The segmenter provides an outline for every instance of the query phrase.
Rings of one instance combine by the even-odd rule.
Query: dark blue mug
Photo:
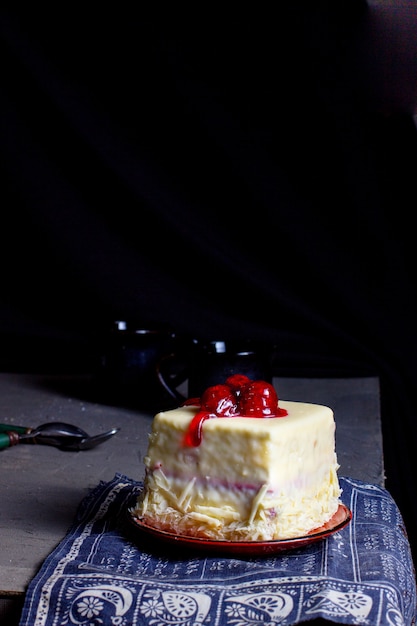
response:
[[[142,328],[133,323],[121,320],[113,323],[109,331],[104,334],[102,342],[98,377],[101,395],[106,400],[117,404],[150,411],[165,410],[179,405],[183,401],[183,397],[176,389],[188,377],[188,355],[184,347],[186,342],[170,330],[157,328]]]
[[[225,382],[228,377],[234,374],[242,374],[253,380],[263,380],[272,383],[272,353],[269,347],[252,341],[225,341],[221,340],[205,341],[193,340],[192,349],[187,351],[187,360],[183,373],[187,380],[187,390],[185,395],[189,398],[200,397],[207,387]],[[161,383],[172,396],[179,394],[178,390],[167,377],[163,367],[160,367],[158,374]],[[170,359],[166,359],[167,364]]]
[[[155,328],[142,328],[136,324],[117,320],[103,338],[100,362],[99,380],[101,397],[112,403],[153,412],[174,408],[182,404],[187,398],[200,397],[207,387],[225,382],[228,377],[234,374],[243,374],[254,380],[264,380],[272,383],[271,353],[269,348],[252,341],[228,341],[218,340],[206,341],[179,336],[171,330]]]

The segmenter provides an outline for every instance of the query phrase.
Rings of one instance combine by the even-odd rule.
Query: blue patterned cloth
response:
[[[72,527],[65,538],[47,558],[27,589],[20,626],[86,626],[110,624],[116,626],[285,626],[319,618],[342,624],[398,626],[416,624],[416,587],[412,557],[401,514],[389,493],[381,487],[341,476],[342,500],[353,512],[352,521],[343,529],[323,540],[295,550],[262,557],[237,558],[211,554],[179,553],[166,545],[153,546],[148,542],[129,535],[126,514],[142,484],[118,473],[111,482],[99,484],[82,502]]]

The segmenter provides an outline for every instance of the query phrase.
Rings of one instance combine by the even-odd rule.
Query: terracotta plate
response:
[[[251,556],[265,556],[284,551],[293,550],[324,539],[342,529],[352,520],[352,514],[349,508],[342,503],[330,521],[307,535],[283,540],[261,541],[244,541],[212,540],[174,534],[154,528],[135,516],[129,508],[128,513],[129,529],[134,531],[134,536],[143,541],[146,537],[178,547],[202,551],[209,551],[213,553],[222,553],[226,555]]]

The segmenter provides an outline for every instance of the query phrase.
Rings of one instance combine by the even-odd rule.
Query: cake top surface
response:
[[[227,429],[232,428],[247,429],[253,432],[257,430],[271,429],[270,430],[278,429],[282,430],[289,426],[293,427],[296,422],[301,428],[303,423],[320,416],[327,418],[333,419],[333,411],[327,406],[296,401],[280,401],[280,406],[286,410],[286,415],[278,417],[272,417],[263,419],[238,415],[230,417],[230,419],[216,419],[212,417],[204,421],[204,429]],[[182,427],[189,423],[200,411],[198,406],[187,405],[159,413],[153,418],[157,421],[161,419],[165,421]]]
[[[296,423],[300,428],[308,426],[308,422],[313,416],[322,418],[324,423],[333,422],[333,412],[329,407],[315,404],[290,401],[279,402],[277,392],[271,383],[259,380],[254,381],[242,374],[236,374],[226,379],[225,383],[212,386],[205,390],[200,398],[191,398],[185,401],[181,407],[155,415],[155,427],[160,421],[170,422],[173,427],[182,428],[187,427],[184,443],[185,446],[196,447],[200,445],[203,437],[203,425],[205,430],[245,430],[254,432],[283,430],[294,427]]]

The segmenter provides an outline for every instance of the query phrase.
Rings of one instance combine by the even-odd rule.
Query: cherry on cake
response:
[[[225,541],[270,541],[301,537],[328,523],[339,508],[341,491],[337,473],[339,467],[335,447],[335,424],[333,411],[328,406],[292,401],[279,401],[274,385],[263,381],[253,381],[243,375],[238,374],[228,378],[224,383],[207,388],[201,398],[192,398],[178,408],[158,413],[153,420],[146,456],[144,487],[132,513],[149,526],[178,535]]]

